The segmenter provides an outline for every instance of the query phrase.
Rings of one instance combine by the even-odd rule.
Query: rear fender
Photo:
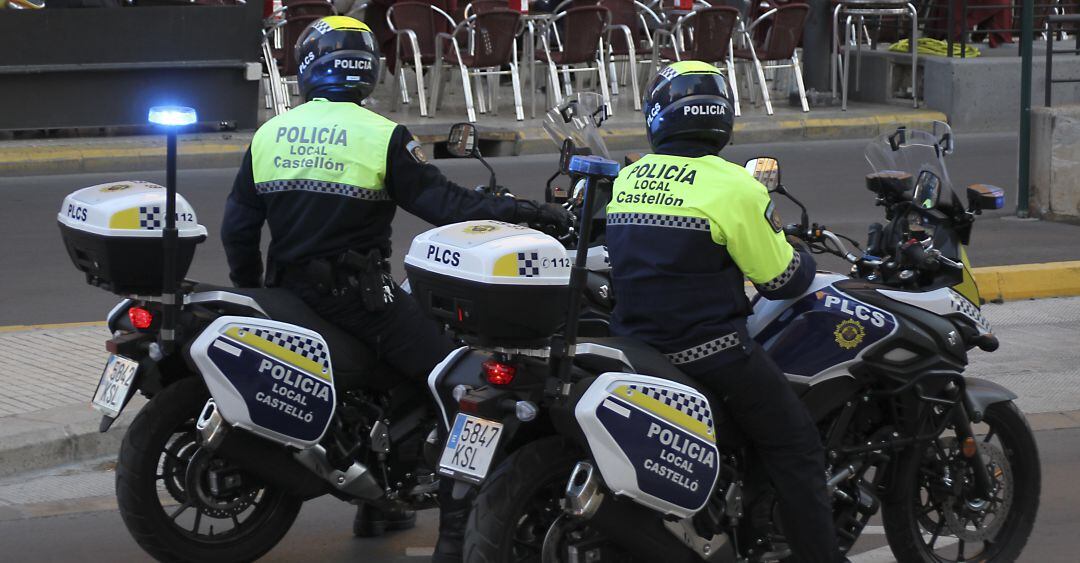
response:
[[[1011,401],[1018,398],[1017,394],[998,384],[987,380],[973,377],[965,377],[965,405],[972,421],[977,422],[981,421],[987,409],[993,404]]]

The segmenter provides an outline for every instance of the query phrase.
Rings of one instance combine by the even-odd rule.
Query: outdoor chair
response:
[[[602,96],[609,115],[613,113],[604,58],[606,53],[604,38],[611,20],[611,14],[607,9],[599,6],[574,7],[555,15],[547,29],[548,33],[541,35],[541,48],[543,52],[538,55],[538,61],[548,64],[549,78],[550,82],[548,92],[554,99],[549,105],[561,103],[562,97],[558,73],[560,68],[565,80],[565,95],[572,95],[573,90],[570,79],[571,73],[596,73]],[[563,27],[562,39],[555,30],[555,25],[561,23]],[[558,50],[550,44],[553,37],[557,42]],[[573,68],[581,64],[581,68]]]
[[[511,76],[515,105],[516,119],[520,121],[524,119],[522,96],[518,66],[517,36],[522,28],[521,14],[513,10],[502,8],[479,13],[458,24],[451,33],[438,33],[436,45],[436,62],[433,66],[430,114],[434,117],[443,96],[443,67],[457,67],[460,72],[469,122],[476,122],[476,112],[470,78],[475,78],[477,86],[476,93],[480,112],[486,114],[489,104],[493,114],[497,108],[498,77],[507,74]],[[463,50],[457,39],[463,31],[475,39],[474,50],[470,52]],[[485,102],[481,78],[488,77],[490,89],[490,102]],[[500,70],[505,65],[509,70]]]
[[[627,66],[635,111],[641,109],[641,96],[639,72],[639,65],[644,64],[655,65],[652,59],[653,51],[653,38],[649,30],[649,21],[646,17],[651,17],[655,27],[662,25],[662,21],[656,13],[637,0],[602,0],[600,6],[608,9],[611,15],[611,22],[607,29],[609,69],[612,95],[618,95],[618,75],[616,62],[625,62]]]
[[[803,112],[809,111],[797,49],[801,41],[804,27],[809,9],[808,4],[792,3],[765,12],[742,31],[745,47],[733,50],[735,58],[751,61],[755,68],[767,114],[772,115],[773,111],[764,69],[791,68],[798,89]],[[771,18],[771,26],[764,40],[754,41],[754,31],[761,23]],[[752,78],[747,68],[748,88],[752,102],[754,102],[754,90],[750,85]],[[763,65],[762,60],[772,64]]]
[[[401,100],[409,104],[405,75],[405,67],[410,60],[416,77],[417,95],[421,116],[429,116],[422,68],[434,65],[438,62],[436,54],[436,46],[439,41],[437,35],[457,29],[457,24],[450,15],[443,10],[427,2],[407,1],[395,3],[388,8],[386,16],[388,27],[396,36],[395,51]],[[394,112],[398,110],[399,94],[395,88],[393,103]]]
[[[726,67],[733,96],[733,103],[736,116],[742,115],[732,47],[732,38],[740,20],[740,13],[738,9],[726,6],[718,6],[698,9],[680,18],[670,30],[658,30],[654,37],[651,74],[655,75],[662,60],[670,61],[695,60],[713,63],[723,61]]]
[[[291,106],[291,95],[298,95],[297,82],[298,64],[294,53],[296,41],[309,25],[323,17],[334,15],[333,5],[328,0],[285,0],[282,6],[273,12],[265,21],[263,45],[263,55],[266,71],[264,77],[267,107],[274,109],[275,115],[287,111]]]

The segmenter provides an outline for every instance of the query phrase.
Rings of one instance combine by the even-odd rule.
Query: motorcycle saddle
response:
[[[389,389],[401,383],[404,379],[388,366],[378,361],[373,351],[343,330],[320,316],[292,292],[281,288],[237,288],[198,283],[194,288],[194,292],[224,292],[248,297],[255,301],[271,320],[297,325],[319,333],[330,348],[335,386],[340,390],[364,388]]]

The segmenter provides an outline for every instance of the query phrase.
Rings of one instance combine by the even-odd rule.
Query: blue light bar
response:
[[[197,119],[196,111],[192,108],[180,106],[156,106],[149,109],[148,121],[153,124],[165,126],[183,126],[196,123]]]

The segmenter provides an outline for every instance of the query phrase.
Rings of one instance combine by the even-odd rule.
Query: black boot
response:
[[[355,537],[375,537],[383,535],[386,531],[404,530],[414,528],[416,524],[416,513],[410,510],[392,511],[387,512],[366,504],[360,504],[354,519],[353,532]]]
[[[464,499],[454,500],[451,493],[454,481],[445,478],[440,482],[439,497],[440,506],[439,535],[432,558],[432,563],[461,563],[463,559],[464,541],[465,531],[469,514],[476,492],[475,488],[471,489]]]

